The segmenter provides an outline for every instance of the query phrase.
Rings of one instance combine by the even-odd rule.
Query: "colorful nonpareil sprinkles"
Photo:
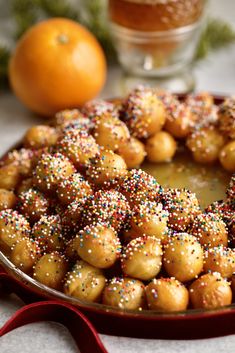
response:
[[[113,103],[100,100],[89,102],[81,109],[70,109],[58,112],[48,125],[39,125],[29,129],[23,139],[23,146],[8,153],[0,162],[0,249],[14,265],[44,285],[84,301],[95,302],[125,310],[155,310],[165,312],[183,311],[189,308],[199,308],[212,309],[231,304],[235,277],[235,175],[231,177],[225,199],[216,201],[203,210],[200,206],[196,194],[187,189],[163,188],[154,177],[139,168],[145,157],[150,161],[169,162],[181,147],[183,140],[197,162],[207,164],[219,161],[228,172],[235,172],[235,129],[235,107],[233,98],[226,99],[219,107],[214,104],[213,96],[205,92],[188,95],[184,101],[165,91],[139,86],[124,99]]]

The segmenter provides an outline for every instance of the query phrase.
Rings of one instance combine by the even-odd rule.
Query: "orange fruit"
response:
[[[13,54],[10,60],[9,69],[9,76],[11,85],[17,97],[29,108],[35,112],[45,116],[50,116],[62,109],[75,107],[83,105],[87,101],[94,98],[100,91],[105,83],[106,75],[106,61],[102,48],[94,36],[85,28],[74,21],[62,18],[53,18],[39,23],[35,25],[27,31],[19,41]]]

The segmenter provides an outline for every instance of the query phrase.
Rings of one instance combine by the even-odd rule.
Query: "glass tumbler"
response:
[[[199,39],[202,26],[205,0],[109,0],[109,5],[108,9],[112,35],[117,52],[119,61],[121,65],[127,73],[148,78],[168,78],[181,73],[189,67],[193,60]]]

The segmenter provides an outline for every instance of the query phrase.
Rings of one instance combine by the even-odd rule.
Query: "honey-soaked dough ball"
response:
[[[4,189],[11,190],[15,189],[18,183],[20,182],[21,178],[20,172],[18,167],[13,163],[11,164],[5,165],[0,168],[0,188]]]
[[[65,277],[68,270],[68,262],[64,255],[62,255],[56,252],[51,253],[43,255],[37,262],[35,266],[33,275],[34,279],[51,288],[59,290],[62,289]]]
[[[7,155],[2,159],[1,164],[2,165],[9,165],[14,164],[17,168],[20,174],[25,177],[30,175],[32,171],[33,165],[33,160],[36,152],[30,149],[22,148],[18,150],[13,150],[7,153]]]
[[[37,259],[40,255],[40,249],[37,243],[32,240],[33,239],[26,238],[22,238],[17,241],[17,242],[13,247],[11,252],[10,255],[10,260],[16,267],[20,269],[24,272],[27,273],[31,271]]]
[[[219,156],[220,162],[225,170],[235,173],[235,141],[232,141],[230,142],[224,146],[220,152]]]
[[[131,136],[129,140],[124,143],[122,143],[117,152],[125,161],[128,169],[133,168],[139,167],[142,164],[144,160],[146,155],[145,148],[144,144],[136,138]]]
[[[87,176],[92,183],[97,184],[101,184],[108,183],[121,178],[127,173],[127,167],[125,162],[123,158],[117,154],[112,151],[108,151],[104,150],[105,151],[101,151],[100,156],[94,159],[88,167],[86,172]]]
[[[62,204],[67,205],[71,203],[76,200],[78,201],[85,197],[87,197],[93,193],[90,184],[84,178],[80,173],[75,173],[70,176],[70,177],[65,179],[60,182],[56,191],[58,197]]]
[[[220,245],[227,246],[228,242],[228,233],[226,227],[226,225],[219,215],[212,213],[203,214],[203,213],[196,216],[192,225],[191,232],[195,237],[197,237],[201,244],[206,247],[215,247]]]
[[[174,278],[161,278],[159,279],[154,279],[151,283],[147,285],[146,289],[146,294],[148,306],[150,310],[158,310],[168,312],[181,311],[186,310],[188,305],[189,299],[189,295],[188,291],[184,285],[180,282]]]
[[[189,289],[190,298],[193,308],[200,309],[213,309],[225,306],[231,304],[232,300],[232,292],[229,284],[226,280],[222,278],[220,274],[216,272],[212,273],[209,273],[202,276],[192,283]]]
[[[186,106],[189,107],[190,110],[197,124],[199,123],[200,125],[206,123],[204,124],[212,123],[216,122],[218,119],[217,111],[218,109],[216,105],[214,105],[214,99],[212,95],[207,92],[198,92],[196,93],[187,95],[185,102]]]
[[[45,125],[37,125],[28,129],[23,139],[23,141],[24,147],[37,149],[49,146],[53,146],[56,143],[59,136],[58,132],[55,128]]]
[[[133,208],[133,216],[131,217],[130,224],[134,231],[140,236],[144,235],[151,236],[155,237],[164,243],[168,237],[168,229],[167,225],[168,217],[168,212],[164,210],[162,204],[151,201],[146,200],[146,201],[139,204]]]
[[[14,207],[15,205],[17,200],[16,196],[13,191],[11,191],[4,189],[0,189],[0,211],[7,209],[15,208]]]
[[[123,273],[127,276],[133,277],[142,280],[149,280],[155,277],[160,271],[162,264],[162,250],[161,245],[159,240],[154,237],[149,237],[143,236],[133,240],[125,247],[123,252],[121,256],[121,265]]]
[[[51,125],[58,127],[62,127],[62,128],[68,124],[69,124],[78,119],[86,119],[83,113],[78,109],[66,109],[56,113],[54,118],[51,121]]]
[[[55,192],[59,183],[65,178],[75,173],[75,169],[72,163],[65,156],[60,153],[50,154],[46,153],[40,159],[34,172],[34,184],[41,190],[46,192],[47,191]]]
[[[164,267],[169,276],[173,276],[178,280],[182,282],[186,282],[191,280],[195,278],[202,272],[203,266],[203,249],[196,237],[193,236],[186,233],[178,233],[172,237],[170,242],[165,246],[164,251],[163,261]]]
[[[163,195],[163,200],[164,208],[169,212],[168,221],[168,226],[177,231],[185,231],[192,222],[196,215],[200,213],[199,203],[197,198],[195,194],[186,189],[170,189]]]
[[[37,190],[36,189],[30,188],[30,189],[26,191],[19,194],[18,197],[18,203],[17,207],[20,212],[21,213],[32,222],[37,222],[40,218],[42,216],[46,214],[47,214],[49,207],[49,201],[44,195],[44,194]]]
[[[52,215],[50,216],[42,216],[38,222],[34,224],[33,228],[32,229],[32,238],[37,241],[42,251],[47,252],[58,251],[64,248],[64,238],[62,232],[62,227],[61,220],[59,215]]]
[[[119,192],[112,189],[104,191],[102,190],[97,191],[94,195],[89,198],[86,204],[84,209],[83,216],[85,223],[95,223],[99,221],[105,222],[111,225],[114,229],[119,230],[125,222],[130,214],[130,209],[129,204],[125,196]]]
[[[145,304],[145,297],[144,284],[140,281],[135,279],[129,278],[122,278],[114,277],[106,286],[103,293],[102,300],[103,304],[127,310],[136,310],[141,309]]]
[[[212,95],[210,93],[201,91],[203,92],[198,92],[191,94],[187,95],[186,100],[185,98],[185,103],[191,106],[195,112],[195,113],[199,114],[202,113],[205,108],[207,108],[211,107],[214,103],[214,99]]]
[[[77,232],[81,227],[80,223],[81,223],[82,214],[84,217],[84,212],[86,213],[85,207],[84,207],[88,199],[84,198],[79,201],[76,200],[69,204],[67,208],[63,211],[61,216],[62,218],[62,223],[64,231],[64,232],[69,234],[75,232]]]
[[[78,131],[82,130],[87,132],[87,133],[91,132],[94,127],[94,124],[89,118],[80,116],[81,117],[74,120],[70,122],[66,122],[62,125],[60,126],[61,134],[65,135],[71,131]]]
[[[132,206],[146,200],[157,201],[160,196],[162,192],[162,188],[155,178],[141,169],[132,169],[121,179],[118,186],[118,190],[123,194],[124,194]]]
[[[114,229],[105,224],[99,223],[97,225],[87,226],[77,234],[78,242],[77,251],[79,256],[85,261],[94,266],[98,268],[108,268],[112,266],[116,261],[120,255],[121,247],[119,239]]]
[[[19,240],[24,237],[28,237],[30,232],[30,226],[28,222],[24,216],[19,214],[17,211],[11,209],[7,209],[0,212],[0,249],[4,251],[5,252],[9,252],[12,246],[16,244],[18,240]]]
[[[213,126],[208,126],[194,131],[187,139],[186,144],[188,148],[189,148],[193,155],[194,160],[199,163],[205,163],[203,164],[211,163],[215,162],[218,158],[220,151],[223,146],[225,142],[224,138],[218,130]]]
[[[130,134],[128,129],[125,123],[119,119],[114,117],[108,117],[104,116],[97,119],[96,118],[95,125],[93,130],[93,134],[97,143],[101,146],[108,150],[112,150],[114,151],[118,149],[120,147],[127,142],[130,137]]]
[[[150,162],[167,162],[171,161],[175,154],[177,146],[177,144],[175,140],[169,133],[164,131],[159,131],[161,132],[158,132],[147,140],[145,148],[147,153],[147,157]]]
[[[161,130],[164,124],[166,119],[166,115],[164,105],[155,93],[153,89],[140,86],[134,89],[123,103],[122,113],[121,114],[123,119],[127,125],[131,133],[134,137],[141,138],[146,138],[152,135]]]
[[[206,213],[211,213],[216,214],[221,217],[228,227],[230,223],[234,213],[234,211],[230,202],[219,200],[220,201],[216,201],[209,205],[205,210]]]
[[[89,164],[90,160],[99,156],[99,147],[94,138],[85,131],[83,130],[72,130],[67,132],[57,141],[56,147],[59,152],[63,154],[71,160],[77,168],[79,168],[85,165]]]
[[[64,293],[71,296],[87,301],[92,302],[97,302],[100,300],[102,292],[105,286],[105,282],[106,280],[102,270],[92,266],[82,260],[78,260],[71,271],[67,274],[64,286]]]
[[[219,119],[219,128],[222,133],[232,139],[235,139],[235,97],[231,97],[231,98],[225,100],[219,107],[219,113],[218,111]]]
[[[228,248],[224,248],[223,246],[219,246],[217,247],[211,248],[205,252],[204,257],[204,271],[207,272],[218,272],[222,275],[220,276],[227,278],[231,278],[233,274],[234,272],[235,274],[235,250]]]
[[[118,117],[118,110],[115,104],[111,102],[106,101],[102,99],[95,99],[90,101],[86,102],[82,108],[82,113],[89,117],[90,120],[96,120],[97,118],[104,117],[108,118],[113,117]]]
[[[172,104],[167,107],[166,112],[166,117],[165,130],[171,134],[173,136],[177,138],[184,138],[188,136],[192,129],[195,123],[193,117],[193,116],[190,110],[184,103],[180,103],[179,101],[175,100]]]

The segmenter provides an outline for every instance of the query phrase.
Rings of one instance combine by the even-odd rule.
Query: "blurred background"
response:
[[[7,64],[11,51],[14,47],[16,40],[20,38],[25,31],[36,22],[48,17],[67,17],[78,21],[87,27],[97,38],[100,42],[104,50],[107,57],[110,69],[107,83],[103,92],[104,96],[111,95],[119,95],[126,92],[132,86],[136,84],[136,80],[126,66],[122,71],[123,64],[122,55],[119,55],[119,60],[121,56],[122,65],[118,64],[117,55],[113,44],[112,37],[107,17],[107,0],[10,0],[8,1],[0,0],[0,84],[3,88],[7,80]],[[206,16],[201,29],[199,42],[195,51],[189,73],[187,71],[184,79],[188,81],[185,86],[178,82],[178,75],[173,83],[172,90],[181,91],[195,89],[193,88],[207,90],[220,93],[232,93],[235,81],[235,1],[231,0],[211,0],[206,2]],[[153,81],[154,86],[157,84],[162,85],[162,80]],[[142,74],[142,78],[138,77],[137,82],[141,81],[146,82]],[[168,83],[164,84],[165,80],[163,86],[168,87]],[[121,50],[116,44],[116,49]]]

